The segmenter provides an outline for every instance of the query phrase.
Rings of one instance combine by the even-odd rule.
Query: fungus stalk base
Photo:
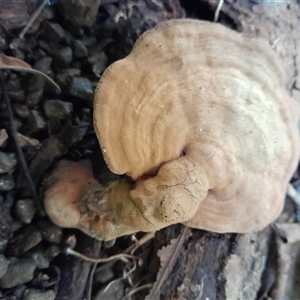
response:
[[[81,210],[83,214],[80,224],[82,224],[81,229],[88,234],[97,238],[105,240],[109,240],[120,236],[134,233],[138,231],[153,231],[153,226],[143,215],[139,207],[134,202],[130,195],[130,190],[132,189],[133,183],[125,179],[109,183],[106,187],[99,184],[91,188],[87,193],[82,202]]]

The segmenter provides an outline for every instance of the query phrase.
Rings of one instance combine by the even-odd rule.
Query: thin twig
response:
[[[19,35],[19,38],[22,39],[23,39],[28,30],[31,26],[33,23],[37,18],[44,8],[48,3],[48,0],[44,0],[38,9],[36,10],[27,24]]]
[[[219,0],[219,2],[215,12],[214,18],[214,22],[217,22],[219,17],[219,14],[223,5],[224,1],[225,0]]]
[[[17,152],[20,162],[22,166],[25,177],[27,181],[32,194],[34,200],[40,213],[42,214],[43,212],[42,206],[38,200],[38,198],[35,187],[31,175],[29,171],[28,166],[21,147],[20,146],[18,141],[17,132],[16,126],[14,120],[13,113],[11,105],[6,86],[2,71],[0,69],[0,84],[2,91],[2,96],[5,102],[7,109],[10,125],[11,133],[9,134],[13,137]]]

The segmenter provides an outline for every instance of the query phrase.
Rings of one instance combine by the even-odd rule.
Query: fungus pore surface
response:
[[[279,59],[266,42],[247,38],[221,25],[201,21],[185,19],[168,21],[143,34],[137,41],[130,55],[108,67],[101,78],[95,93],[94,110],[94,127],[106,162],[111,171],[128,177],[104,186],[97,183],[90,174],[88,180],[81,176],[78,184],[69,184],[75,176],[72,170],[78,168],[85,174],[87,167],[73,162],[62,162],[48,180],[45,202],[47,212],[55,223],[68,227],[76,227],[93,236],[106,240],[119,236],[139,231],[154,231],[172,224],[180,222],[192,227],[217,232],[247,232],[259,230],[274,220],[282,210],[286,186],[299,160],[298,105],[285,91],[285,79]],[[55,201],[63,202],[65,209],[76,210],[76,220],[67,225],[51,209]],[[64,199],[66,193],[60,193],[59,187],[62,176],[73,193],[73,201]]]

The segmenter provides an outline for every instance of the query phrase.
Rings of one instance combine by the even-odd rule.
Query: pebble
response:
[[[59,24],[54,22],[44,21],[42,27],[43,32],[42,33],[43,38],[51,42],[53,42],[57,43],[65,39],[65,34],[64,30]]]
[[[44,87],[46,81],[44,77],[37,75],[28,74],[24,79],[23,84],[24,89],[28,91],[32,91],[36,90],[41,89]],[[34,65],[33,68],[42,72],[48,75],[52,73],[52,71],[50,67],[52,63],[52,58],[48,56],[45,56],[37,61]]]
[[[84,77],[74,77],[71,82],[68,88],[68,91],[70,95],[81,98],[88,101],[92,101],[93,99],[94,92],[93,91],[91,83],[89,79]]]
[[[36,264],[37,268],[44,269],[48,268],[50,265],[51,260],[55,257],[60,254],[61,251],[57,245],[52,245],[45,249],[40,249],[34,253],[33,253],[32,257]]]
[[[82,38],[81,41],[86,47],[90,47],[95,45],[97,42],[97,38],[93,36],[86,36]]]
[[[97,283],[105,284],[113,280],[114,276],[114,271],[113,273],[112,266],[114,265],[109,265],[109,264],[105,267],[100,267],[98,272],[98,270],[97,270],[94,275],[94,278]]]
[[[56,295],[54,291],[52,290],[41,290],[30,288],[32,289],[27,289],[24,294],[24,296],[22,300],[55,300]]]
[[[1,255],[0,253],[0,278],[4,276],[7,271],[8,267],[8,262],[4,255]]]
[[[37,245],[42,241],[42,237],[41,232],[38,228],[32,225],[29,225],[23,230],[17,234],[13,238],[9,240],[9,243],[6,250],[9,255],[14,256],[20,256],[24,254],[31,249]]]
[[[22,199],[17,201],[15,206],[14,211],[19,220],[26,224],[30,224],[37,210],[36,205],[33,199]]]
[[[1,151],[0,152],[0,174],[2,174],[10,172],[13,170],[17,163],[16,157],[15,153],[5,153]]]
[[[43,239],[49,242],[53,243],[58,244],[61,242],[62,236],[62,228],[57,226],[50,222],[45,220],[42,220],[37,223],[37,227],[41,230]]]
[[[42,13],[43,17],[48,20],[54,19],[56,15],[55,10],[54,8],[50,6],[46,6],[43,10]],[[50,0],[48,4],[52,3],[51,2]]]
[[[81,27],[91,27],[96,18],[101,1],[102,0],[84,1],[70,1],[66,0],[68,1],[60,1],[61,5],[62,11],[65,21],[66,21],[71,25],[70,27],[80,28]]]
[[[73,104],[70,102],[63,101],[59,100],[48,100],[44,102],[44,109],[45,113],[48,118],[48,119],[53,118],[57,118],[61,120],[63,120],[70,116],[73,111]]]
[[[107,58],[106,54],[102,51],[98,53],[93,55],[88,58],[88,61],[91,67],[94,74],[99,78],[106,68],[107,64]]]
[[[4,35],[0,33],[0,51],[6,50],[8,47],[7,39],[6,39],[5,35]]]
[[[66,124],[61,132],[60,137],[63,140],[64,144],[70,147],[79,142],[82,141],[83,137],[85,136],[89,126],[88,125],[84,126],[85,125],[77,126],[69,126]]]
[[[16,114],[17,115],[21,118],[26,118],[28,117],[30,112],[28,108],[24,105],[19,103],[14,103],[13,106],[13,108]]]
[[[28,122],[27,122],[30,133],[35,133],[45,129],[47,124],[45,120],[38,110],[31,110],[28,118]]]
[[[74,56],[78,58],[83,58],[88,56],[88,51],[86,47],[83,43],[82,41],[78,40],[74,40],[72,45]]]
[[[68,68],[63,70],[56,75],[55,79],[57,83],[62,89],[64,91],[66,90],[68,85],[72,80],[73,77],[79,77],[81,74],[81,70],[77,68]]]
[[[18,90],[8,91],[8,93],[9,97],[18,101],[24,101],[25,99],[25,93],[23,89],[16,89]]]
[[[0,147],[4,145],[3,144],[7,141],[8,137],[8,135],[6,129],[2,128],[4,129],[0,129]]]
[[[8,269],[7,270],[5,274],[1,279],[0,277],[0,286],[3,288],[11,288],[24,283],[28,282],[32,280],[34,276],[34,272],[36,268],[34,261],[32,258],[16,258],[14,257],[9,259]]]
[[[6,238],[0,237],[0,253],[4,253],[5,250],[7,246],[8,242],[8,240]]]
[[[119,300],[124,299],[124,287],[125,289],[124,281],[118,280],[115,281],[110,284],[109,290],[104,287],[98,292],[94,298],[94,300],[110,299]]]
[[[50,49],[50,45],[49,44],[46,40],[40,39],[39,38],[38,43],[39,48],[43,50],[48,53]]]
[[[43,89],[39,89],[27,93],[26,100],[26,104],[28,107],[32,107],[38,104],[40,101],[43,95]]]
[[[22,285],[18,285],[14,290],[14,295],[16,298],[16,300],[20,300],[24,298],[23,297],[24,293],[27,288],[28,287],[24,284],[20,284]]]
[[[14,57],[19,58],[17,59],[23,60],[25,59],[25,55],[24,52],[19,49],[14,49],[12,52]]]
[[[73,53],[71,47],[67,46],[60,49],[57,49],[57,51],[53,50],[56,51],[52,53],[53,59],[57,66],[62,67],[67,67],[71,64],[73,57]]]
[[[13,189],[15,185],[14,179],[12,175],[6,174],[1,176],[0,177],[0,191],[9,191]]]
[[[21,102],[25,101],[25,94],[24,90],[21,85],[21,82],[23,81],[19,80],[15,75],[17,74],[13,74],[10,76],[10,80],[8,81],[7,88],[8,93],[9,97],[16,100]]]

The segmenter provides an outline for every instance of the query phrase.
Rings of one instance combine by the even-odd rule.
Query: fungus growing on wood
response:
[[[126,174],[127,178],[102,186],[96,182],[87,168],[72,162],[63,162],[49,179],[45,200],[46,210],[54,222],[64,227],[76,227],[93,236],[106,240],[139,231],[155,231],[172,224],[180,222],[192,227],[221,233],[228,232],[249,232],[259,230],[274,220],[282,210],[286,186],[297,164],[299,156],[299,136],[298,129],[299,109],[297,103],[286,93],[284,75],[277,57],[265,42],[248,38],[218,24],[186,19],[168,21],[143,34],[137,41],[130,55],[108,67],[100,80],[96,91],[94,105],[94,127],[106,162],[111,171],[117,174]],[[66,205],[67,213],[60,214],[57,208]],[[76,182],[73,194],[67,191]],[[80,176],[73,171],[83,167]],[[75,217],[71,220],[65,217],[69,214]]]

